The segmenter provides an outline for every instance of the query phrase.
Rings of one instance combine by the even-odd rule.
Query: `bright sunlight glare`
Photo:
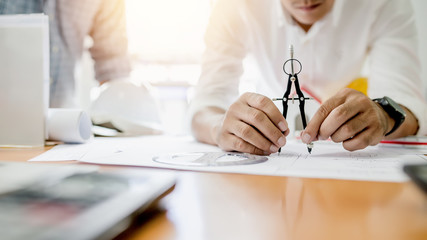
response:
[[[211,0],[130,0],[126,0],[126,7],[129,44],[129,50],[133,57],[140,61],[154,63],[198,63],[204,48],[203,37],[208,20],[211,6]]]

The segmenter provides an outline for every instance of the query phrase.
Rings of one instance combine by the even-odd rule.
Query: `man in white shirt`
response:
[[[289,133],[288,124],[270,98],[284,95],[287,77],[282,69],[283,63],[289,58],[288,49],[291,43],[296,50],[296,58],[302,62],[304,69],[299,76],[300,85],[322,100],[322,104],[300,136],[304,143],[330,138],[335,142],[342,142],[344,148],[351,151],[378,144],[382,140],[418,134],[427,135],[427,105],[421,92],[420,66],[417,54],[417,36],[412,8],[409,1],[389,0],[268,0],[219,0],[213,12],[206,34],[206,50],[203,58],[202,72],[191,107],[193,133],[199,141],[217,145],[227,151],[237,151],[265,155],[277,152],[286,142],[286,137]],[[246,93],[238,97],[238,84],[243,71],[242,61],[248,53],[253,54],[262,72],[262,78],[255,83],[257,93]],[[368,90],[367,95],[347,87],[354,79],[358,78],[367,56],[369,60]],[[399,106],[404,109],[406,117],[398,111]],[[383,98],[376,103],[370,98]],[[394,101],[400,105],[394,107]]]

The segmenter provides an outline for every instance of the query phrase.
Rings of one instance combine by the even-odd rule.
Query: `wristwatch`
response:
[[[393,127],[385,136],[387,136],[394,132],[404,121],[406,116],[406,114],[403,108],[398,104],[390,98],[386,96],[382,97],[384,98],[377,98],[372,101],[377,102],[390,117],[395,120],[395,123]]]

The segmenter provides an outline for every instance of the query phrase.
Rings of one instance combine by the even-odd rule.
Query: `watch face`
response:
[[[390,98],[386,96],[383,99],[387,102],[389,106],[393,108],[391,109],[394,109],[394,111],[399,113],[404,116],[401,117],[405,118],[406,117],[406,113],[402,107],[393,100]]]

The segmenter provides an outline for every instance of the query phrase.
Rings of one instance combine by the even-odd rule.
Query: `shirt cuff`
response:
[[[408,98],[407,97],[403,100],[398,101],[400,105],[404,106],[411,111],[412,114],[417,118],[418,124],[419,127],[416,135],[419,136],[426,136],[427,134],[427,103],[417,98],[412,98],[414,97]]]

